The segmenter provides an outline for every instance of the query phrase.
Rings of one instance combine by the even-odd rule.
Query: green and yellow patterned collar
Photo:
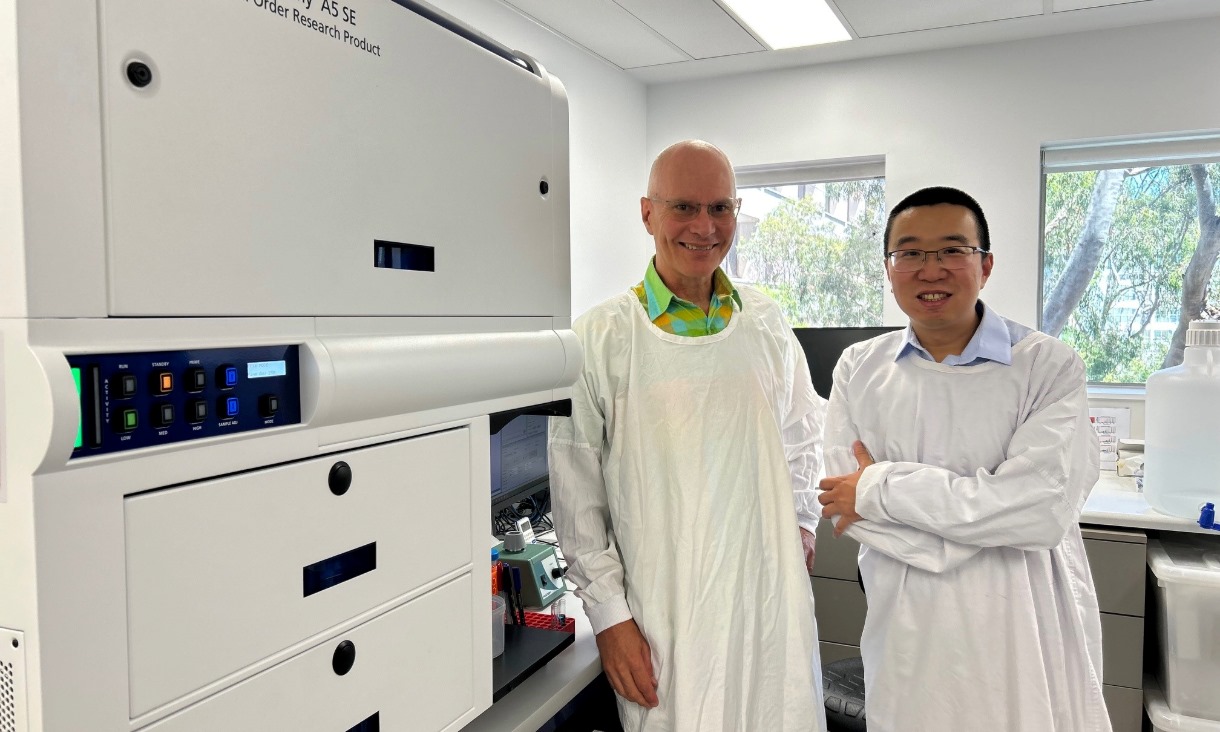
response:
[[[667,311],[671,302],[675,299],[685,303],[683,299],[677,297],[664,283],[656,271],[655,266],[655,257],[649,263],[643,282],[644,288],[647,298],[647,310],[650,321],[654,321],[663,313]],[[718,267],[713,276],[713,297],[722,300],[731,297],[736,303],[739,310],[743,306],[739,293],[723,270]]]

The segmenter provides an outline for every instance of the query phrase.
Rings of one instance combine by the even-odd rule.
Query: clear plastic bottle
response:
[[[1199,520],[1201,506],[1208,502],[1220,502],[1220,321],[1192,321],[1189,326],[1182,364],[1155,372],[1149,376],[1146,387],[1145,464],[1144,493],[1150,505],[1162,513],[1194,520]]]

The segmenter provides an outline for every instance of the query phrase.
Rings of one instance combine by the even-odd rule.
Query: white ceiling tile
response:
[[[1052,5],[1053,12],[1058,12],[1125,4],[1136,2],[1144,2],[1148,0],[1053,0]]]
[[[691,58],[660,37],[643,22],[611,0],[504,0],[509,4],[621,68],[632,68],[685,61]]]
[[[621,6],[694,58],[699,59],[767,50],[729,14],[713,0],[666,0],[662,3],[655,0],[614,0]]]
[[[964,25],[1044,14],[1043,0],[833,0],[858,37],[868,37]]]

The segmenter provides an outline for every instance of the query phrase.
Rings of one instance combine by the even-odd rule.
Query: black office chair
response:
[[[824,703],[827,720],[828,732],[866,732],[865,692],[863,663],[860,657],[838,660],[822,667]],[[858,582],[863,592],[864,588],[862,577],[858,570]]]
[[[862,658],[856,657],[837,661],[824,665],[822,670],[824,701],[827,720],[828,732],[866,732],[864,674]]]

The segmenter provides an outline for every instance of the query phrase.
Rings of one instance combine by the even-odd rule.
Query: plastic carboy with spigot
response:
[[[1197,520],[1202,506],[1208,502],[1220,503],[1220,321],[1194,321],[1189,324],[1182,364],[1154,372],[1146,382],[1145,467],[1144,492],[1150,505],[1162,513]]]

